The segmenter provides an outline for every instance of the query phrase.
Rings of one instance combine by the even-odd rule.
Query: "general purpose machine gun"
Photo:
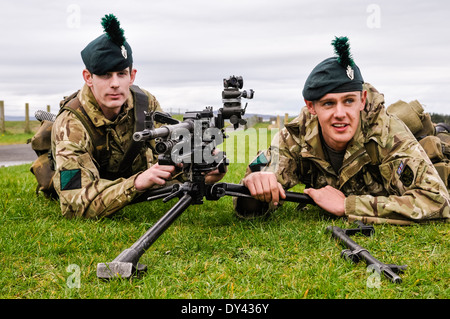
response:
[[[144,141],[155,140],[154,151],[159,154],[158,159],[159,164],[181,166],[187,181],[183,183],[157,189],[147,192],[148,201],[162,198],[166,202],[176,197],[180,198],[177,203],[170,209],[143,235],[129,248],[124,250],[111,262],[97,264],[97,277],[107,279],[116,277],[127,278],[146,270],[146,266],[139,263],[139,259],[160,236],[189,206],[203,204],[203,199],[212,200],[218,200],[225,196],[231,196],[252,198],[247,188],[241,185],[226,183],[218,183],[211,185],[205,184],[205,175],[214,170],[225,172],[228,162],[225,152],[216,152],[216,146],[220,144],[226,136],[224,132],[224,120],[229,120],[235,129],[247,122],[241,117],[245,114],[246,106],[242,109],[241,98],[251,99],[254,95],[254,90],[240,91],[243,85],[243,78],[233,76],[228,79],[224,79],[224,89],[222,93],[223,107],[215,115],[211,107],[206,107],[203,111],[195,112],[187,112],[181,122],[163,113],[146,113],[145,130],[134,133],[133,137],[134,141]],[[314,203],[308,195],[294,192],[286,192],[286,201],[302,203]],[[155,129],[154,122],[165,124]]]
[[[119,278],[128,278],[134,275],[147,270],[147,266],[139,263],[140,258],[182,213],[192,205],[198,205],[203,204],[203,200],[218,200],[225,196],[230,196],[253,199],[248,189],[242,185],[227,183],[218,183],[210,185],[205,183],[205,175],[214,170],[225,172],[228,162],[225,152],[216,152],[216,146],[220,144],[226,136],[224,132],[224,120],[230,120],[235,129],[246,122],[242,117],[245,113],[246,106],[242,109],[241,98],[253,99],[253,90],[240,92],[243,82],[242,77],[232,77],[224,80],[223,107],[215,114],[210,106],[201,111],[184,113],[183,121],[179,121],[164,113],[146,113],[145,130],[134,133],[133,140],[138,141],[155,141],[154,151],[158,154],[158,163],[166,165],[175,165],[181,168],[187,181],[147,192],[147,201],[162,199],[164,203],[178,196],[178,201],[149,229],[131,246],[120,253],[113,261],[97,264],[97,277],[105,279]],[[333,236],[343,242],[349,249],[343,251],[343,256],[356,262],[362,259],[375,266],[393,282],[399,283],[402,279],[396,274],[403,271],[407,266],[387,265],[382,263],[376,259],[365,249],[354,242],[348,236],[358,232],[369,234],[369,230],[374,231],[373,227],[360,224],[357,229],[350,229],[344,230],[335,226],[328,227],[327,231],[331,232]],[[286,197],[284,201],[295,202],[303,205],[315,203],[307,194],[285,191]],[[154,122],[163,123],[161,127],[155,127]]]

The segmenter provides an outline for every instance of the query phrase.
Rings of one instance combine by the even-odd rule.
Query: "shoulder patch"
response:
[[[402,182],[404,186],[408,187],[413,183],[414,179],[414,173],[410,167],[402,162],[401,163],[398,169],[397,168],[397,173],[399,173],[401,182]],[[400,168],[401,165],[401,170]],[[399,172],[400,170],[400,174]]]
[[[67,190],[80,189],[81,187],[81,169],[74,169],[72,170],[64,170],[60,172],[60,186],[61,190]]]
[[[268,161],[264,154],[264,153],[261,152],[252,163],[249,164],[249,167],[252,172],[260,171],[262,167],[267,165],[268,163]]]

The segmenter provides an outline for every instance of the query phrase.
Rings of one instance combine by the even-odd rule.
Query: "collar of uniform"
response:
[[[113,121],[107,119],[103,114],[91,90],[87,84],[85,84],[78,94],[78,98],[87,114],[90,119],[95,126],[98,127],[105,125],[107,126],[115,124],[121,117],[119,116]],[[124,113],[128,113],[133,107],[133,95],[130,90],[129,96],[124,106]]]
[[[380,146],[385,147],[387,142],[388,136],[389,123],[384,103],[384,95],[378,92],[375,87],[368,83],[365,83],[363,88],[367,91],[367,98],[365,108],[361,113],[361,129],[364,133],[364,143],[366,143],[370,140],[376,141]]]
[[[320,126],[316,115],[312,115],[305,106],[301,111],[300,115],[295,119],[289,123],[285,125],[286,129],[290,134],[292,138],[301,148],[304,155],[306,155],[305,150],[309,157],[310,156],[322,158],[323,160],[324,155],[320,138],[319,129],[320,131]]]
[[[364,133],[363,135],[363,132],[362,127],[363,123],[360,118],[360,121],[357,129],[354,136],[353,137],[349,142],[347,145],[346,152],[344,158],[344,163],[350,158],[354,156],[354,154],[364,149],[364,143],[366,138]]]

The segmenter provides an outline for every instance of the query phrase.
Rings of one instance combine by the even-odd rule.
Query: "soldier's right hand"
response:
[[[271,202],[275,205],[278,205],[280,199],[285,199],[286,197],[284,189],[278,181],[275,174],[271,172],[255,172],[250,174],[244,178],[243,183],[249,190],[252,196],[256,199],[266,202]]]
[[[135,188],[139,191],[143,191],[153,186],[158,185],[164,185],[167,180],[171,179],[172,175],[175,171],[175,166],[163,165],[155,164],[137,176],[135,180]]]

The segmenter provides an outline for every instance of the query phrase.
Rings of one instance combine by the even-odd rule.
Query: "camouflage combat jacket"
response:
[[[352,219],[378,223],[385,222],[403,224],[434,219],[450,219],[450,204],[448,191],[424,150],[401,120],[386,113],[383,96],[372,86],[366,83],[364,88],[368,93],[365,109],[361,113],[360,125],[354,137],[348,144],[341,169],[336,173],[326,158],[319,133],[320,128],[317,116],[311,115],[305,106],[298,117],[288,124],[275,136],[269,149],[264,153],[269,162],[263,170],[274,172],[284,188],[288,189],[299,183],[317,189],[329,185],[340,190],[346,195],[345,206],[345,215]],[[249,168],[246,174],[250,173]]]
[[[76,97],[80,102],[87,115],[94,125],[106,135],[107,162],[102,164],[102,174],[99,170],[100,162],[106,158],[96,158],[93,143],[86,129],[82,123],[72,112],[65,110],[57,117],[52,130],[52,152],[55,162],[55,174],[53,178],[54,186],[59,196],[62,214],[66,217],[100,217],[110,215],[135,200],[141,193],[136,190],[134,186],[135,179],[139,173],[147,169],[156,159],[150,148],[143,147],[131,164],[131,176],[117,177],[117,171],[127,149],[132,141],[135,120],[133,95],[131,94],[118,117],[113,121],[106,119],[100,109],[89,87],[85,84]],[[149,99],[148,111],[161,110],[159,103],[153,95],[143,90]],[[110,177],[116,175],[115,179]]]

